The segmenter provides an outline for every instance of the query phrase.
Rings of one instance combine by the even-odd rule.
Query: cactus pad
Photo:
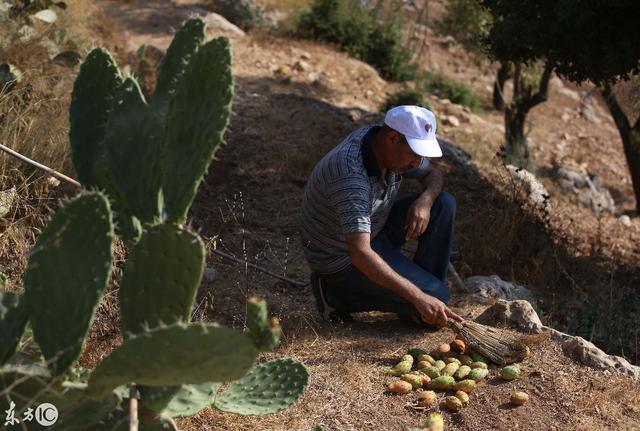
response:
[[[250,338],[239,332],[212,324],[175,324],[143,332],[130,337],[99,364],[89,378],[89,392],[92,397],[100,398],[121,384],[131,382],[151,386],[167,386],[232,380],[241,377],[252,365],[256,355],[256,350]]]
[[[28,317],[27,310],[24,299],[19,295],[8,292],[0,292],[0,365],[4,364],[15,352],[25,328]]]
[[[203,45],[193,57],[171,102],[167,116],[165,135],[165,141],[163,193],[166,212],[170,221],[184,223],[198,187],[221,141],[229,119],[233,90],[233,80],[231,70],[231,54],[229,42],[226,38],[217,38]]]
[[[85,187],[101,186],[96,169],[96,161],[103,153],[103,140],[113,98],[122,81],[117,65],[109,53],[105,49],[98,48],[91,51],[82,65],[74,84],[70,109],[70,130],[71,154],[76,173],[79,179]]]
[[[119,295],[124,333],[137,333],[149,327],[157,327],[160,323],[171,324],[180,321],[189,322],[192,307],[201,278],[205,260],[205,251],[203,243],[197,235],[172,224],[161,224],[146,231],[133,249],[126,264]]]
[[[164,413],[173,418],[182,417],[186,417],[195,415],[200,411],[211,406],[214,400],[215,395],[220,387],[222,383],[205,383],[196,385],[183,385],[179,392],[173,398],[164,411]]]
[[[112,265],[113,226],[108,201],[101,193],[93,192],[82,194],[57,211],[38,239],[30,257],[25,279],[25,295],[29,316],[35,338],[50,366],[54,376],[60,375],[70,368],[81,352],[83,343],[108,280]]]
[[[304,364],[288,358],[284,358],[262,364],[253,369],[243,378],[235,382],[226,390],[218,395],[214,403],[215,407],[223,411],[247,415],[263,415],[275,413],[288,407],[297,401],[308,383],[309,373]]]

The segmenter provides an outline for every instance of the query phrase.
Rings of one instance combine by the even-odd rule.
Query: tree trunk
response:
[[[543,73],[539,83],[538,93],[532,94],[532,87],[524,83],[521,74],[522,64],[516,64],[513,76],[514,78],[514,93],[510,104],[505,109],[505,137],[506,141],[505,156],[505,163],[514,165],[528,170],[529,164],[529,151],[527,138],[524,133],[524,129],[528,112],[535,106],[547,100],[548,96],[548,88],[551,75],[554,67],[552,62],[547,62]]]
[[[636,204],[636,212],[640,214],[640,116],[632,127],[630,122],[617,100],[610,84],[605,84],[602,93],[620,134],[622,139],[625,156],[629,167]]]
[[[494,83],[493,96],[493,105],[495,109],[500,110],[505,110],[504,91],[504,86],[506,82],[511,76],[511,70],[510,66],[508,62],[501,62],[497,74],[496,79]]]

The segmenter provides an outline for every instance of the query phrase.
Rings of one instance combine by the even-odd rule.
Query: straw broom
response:
[[[449,326],[458,334],[464,338],[469,346],[496,364],[503,365],[522,361],[529,353],[528,347],[521,341],[521,337],[511,335],[499,329],[463,319],[463,322],[449,321]]]

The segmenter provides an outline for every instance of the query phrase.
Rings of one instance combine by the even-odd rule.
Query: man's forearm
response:
[[[370,279],[379,285],[389,289],[396,293],[404,299],[413,304],[417,300],[427,295],[411,282],[407,279],[403,277],[390,267],[372,248],[366,251],[359,251],[350,255],[352,264]]]
[[[441,171],[435,168],[419,181],[423,187],[423,191],[419,199],[427,201],[432,204],[438,196],[442,190],[444,181],[444,177]]]

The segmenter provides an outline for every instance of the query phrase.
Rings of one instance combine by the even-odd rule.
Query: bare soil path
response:
[[[234,35],[212,28],[209,37],[225,34],[232,38],[236,84],[233,119],[226,135],[227,143],[218,154],[192,212],[192,225],[208,238],[216,238],[219,247],[306,280],[308,273],[296,235],[295,218],[307,175],[320,156],[357,125],[381,119],[377,111],[386,94],[397,86],[384,82],[371,67],[323,45],[262,35]],[[385,314],[363,314],[353,324],[339,325],[323,323],[317,316],[309,289],[288,287],[263,275],[210,258],[218,274],[215,282],[202,286],[196,317],[242,328],[244,319],[244,301],[249,294],[263,295],[284,324],[283,342],[276,352],[260,359],[288,355],[304,361],[311,371],[310,387],[300,402],[290,410],[268,417],[240,417],[209,409],[192,418],[180,421],[181,430],[312,430],[315,424],[323,424],[327,430],[401,430],[423,424],[425,415],[406,406],[416,395],[392,396],[384,391],[388,380],[384,373],[409,347],[420,346],[427,349],[454,337],[449,330],[429,332]],[[640,422],[640,410],[635,386],[628,379],[578,366],[564,356],[558,344],[543,336],[531,340],[532,356],[523,363],[524,377],[508,384],[492,377],[472,394],[470,406],[456,414],[445,414],[447,430],[635,430]],[[189,15],[207,13],[196,7],[167,0],[103,0],[105,10],[119,26],[132,52],[141,44],[151,44],[165,50],[175,30]],[[480,180],[446,163],[443,168],[454,178],[449,185],[459,193],[461,204],[482,205],[474,189]],[[515,410],[507,406],[510,391],[517,388],[529,392],[532,401]],[[474,127],[498,137],[500,128],[481,119]],[[442,130],[445,134],[472,142],[464,130]],[[470,317],[478,310],[464,306],[459,310]]]

